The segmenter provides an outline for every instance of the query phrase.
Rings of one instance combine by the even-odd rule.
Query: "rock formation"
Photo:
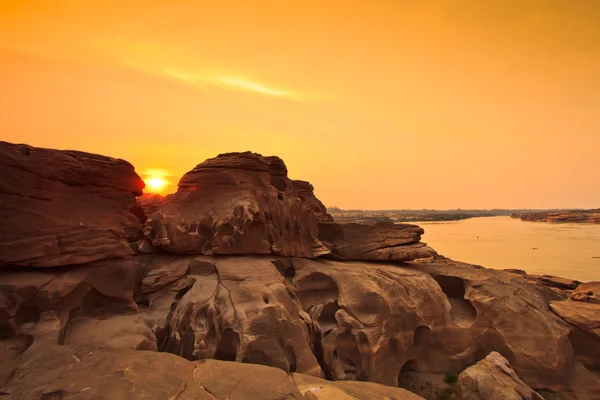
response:
[[[331,251],[338,259],[349,260],[404,261],[430,257],[436,254],[434,250],[419,241],[424,230],[415,225],[389,223],[389,224],[364,225],[353,223],[346,224],[330,223],[319,223],[319,238]]]
[[[533,390],[528,386],[519,378],[511,367],[508,361],[497,352],[492,352],[487,357],[476,364],[468,368],[459,375],[456,387],[456,396],[462,399],[479,400],[545,400],[542,396]]]
[[[528,213],[519,213],[511,214],[512,218],[519,218],[524,221],[544,222],[563,223],[600,223],[600,209],[591,209],[589,210],[572,210],[552,211]]]
[[[155,204],[148,219],[143,205],[134,206],[143,184],[127,162],[83,153],[40,149],[2,143],[0,186],[0,212],[3,217],[0,284],[0,399],[106,398],[251,399],[265,398],[312,399],[409,399],[438,397],[410,383],[481,369],[487,355],[498,351],[515,370],[493,384],[497,389],[530,387],[542,394],[570,399],[593,399],[600,390],[600,342],[597,309],[594,299],[595,286],[581,285],[562,287],[566,280],[537,279],[521,274],[487,269],[445,259],[421,242],[422,229],[413,225],[378,224],[369,226],[331,222],[308,183],[290,180],[282,160],[249,153],[227,154],[201,163],[180,180],[178,192]],[[397,386],[411,387],[415,395]]]
[[[9,264],[14,267],[54,267],[86,263],[132,255],[128,242],[140,237],[141,221],[131,212],[135,205],[135,196],[141,194],[145,185],[128,162],[107,157],[74,151],[58,151],[0,142],[0,217],[2,221],[0,225],[0,265]]]
[[[224,154],[201,163],[181,178],[176,193],[166,198],[159,210],[150,216],[149,234],[153,245],[167,251],[182,254],[226,255],[241,254],[273,254],[314,258],[329,252],[317,238],[317,217],[302,200],[294,184],[287,176],[287,170],[280,158],[266,157],[248,152]]]

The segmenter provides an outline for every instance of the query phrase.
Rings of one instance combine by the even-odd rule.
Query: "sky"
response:
[[[169,181],[164,193],[175,191],[178,179],[197,164],[220,153],[248,150],[285,159],[291,178],[311,181],[324,204],[348,209],[459,208],[600,208],[600,0],[329,0],[244,0],[0,0],[0,140],[60,149],[75,149],[127,159],[144,179],[159,178]]]

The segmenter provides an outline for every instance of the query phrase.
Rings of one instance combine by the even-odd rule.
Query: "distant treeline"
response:
[[[460,214],[467,214],[475,216],[509,216],[515,213],[526,213],[552,211],[560,211],[560,209],[492,209],[488,210],[474,209],[459,209],[447,210],[425,209],[418,210],[410,209],[378,210],[344,210],[337,207],[328,207],[328,212],[332,214],[391,214],[414,215],[437,214],[445,214],[449,215]]]

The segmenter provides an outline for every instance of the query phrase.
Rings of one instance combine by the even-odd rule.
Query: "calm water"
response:
[[[508,217],[482,217],[458,221],[446,222],[415,222],[426,230],[422,240],[435,249],[439,253],[452,259],[497,269],[512,268],[522,269],[532,274],[546,274],[566,277],[583,281],[600,280],[600,258],[592,258],[600,256],[600,224],[555,224],[536,222],[526,222]]]

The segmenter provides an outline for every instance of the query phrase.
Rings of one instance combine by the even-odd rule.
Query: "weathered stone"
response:
[[[600,303],[600,282],[587,282],[579,285],[568,297],[572,300],[591,303]]]
[[[416,225],[400,224],[383,224],[371,225],[327,223],[319,223],[319,239],[330,249],[332,253],[340,259],[351,260],[402,261],[430,257],[436,254],[434,250],[419,242],[424,230]]]
[[[545,400],[542,396],[533,390],[522,381],[511,367],[508,361],[503,356],[496,352],[492,352],[476,364],[468,368],[461,373],[456,384],[456,399],[473,400]]]
[[[130,210],[135,206],[135,196],[141,194],[144,184],[131,165],[125,161],[93,154],[74,151],[59,151],[0,142],[0,243],[0,269],[3,265],[41,267],[53,267],[87,263],[109,258],[116,258],[132,255],[126,239],[141,235],[141,223]]]
[[[201,163],[181,178],[177,192],[165,199],[163,204],[149,221],[151,229],[148,233],[154,246],[173,253],[196,254],[273,254],[291,256],[316,257],[329,252],[317,238],[317,223],[316,216],[301,199],[292,182],[287,178],[284,163],[278,157],[265,157],[248,152],[224,154]]]

